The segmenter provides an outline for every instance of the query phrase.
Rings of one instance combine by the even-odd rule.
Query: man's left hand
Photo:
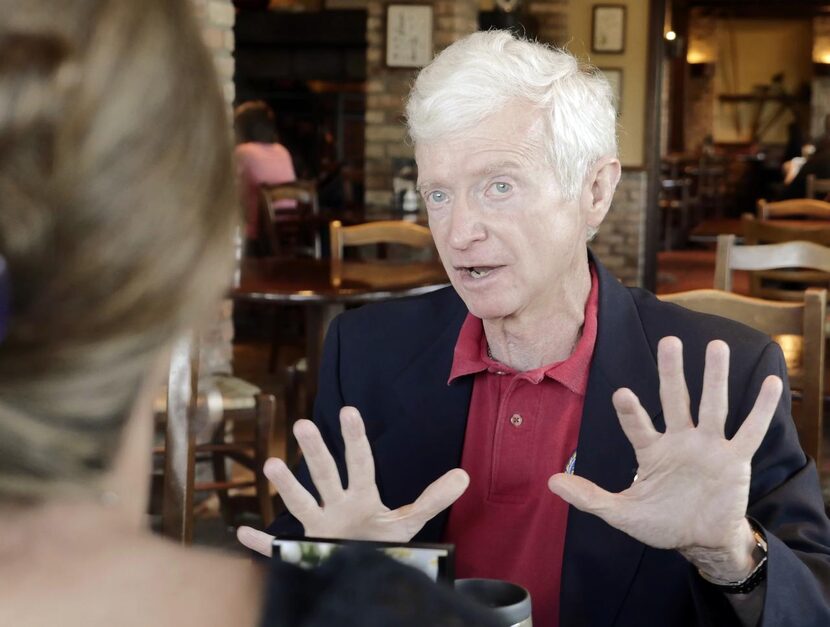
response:
[[[682,342],[676,337],[665,337],[658,344],[658,367],[660,379],[660,395],[666,427],[665,433],[658,432],[634,393],[625,387],[616,391],[612,399],[622,428],[634,448],[638,464],[637,476],[629,488],[617,494],[607,492],[584,478],[574,475],[556,474],[549,479],[548,488],[575,507],[598,516],[608,523],[649,546],[665,549],[677,549],[708,575],[723,581],[740,580],[752,570],[753,539],[746,515],[750,482],[752,457],[764,438],[782,393],[782,380],[776,376],[768,376],[764,381],[753,408],[732,440],[725,439],[724,430],[728,409],[729,348],[723,341],[713,341],[707,346],[703,385],[697,427],[692,420],[689,397],[683,371]]]

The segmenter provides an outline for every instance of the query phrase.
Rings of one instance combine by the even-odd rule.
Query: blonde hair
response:
[[[185,0],[0,0],[0,173],[0,254],[6,258],[11,286],[11,315],[6,339],[0,345],[0,499],[41,497],[70,485],[86,485],[110,466],[124,423],[153,362],[171,339],[215,304],[232,270],[232,234],[238,216],[231,161],[230,126],[211,60]]]
[[[504,29],[474,33],[451,44],[419,73],[407,101],[406,114],[410,137],[416,143],[433,141],[469,130],[514,100],[522,100],[545,113],[545,155],[567,200],[576,198],[590,168],[602,157],[617,155],[616,116],[612,91],[606,79],[597,71],[580,65],[569,52],[519,38]]]

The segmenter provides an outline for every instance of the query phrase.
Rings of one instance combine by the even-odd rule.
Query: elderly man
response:
[[[435,241],[454,289],[347,312],[329,328],[314,422],[300,421],[294,430],[306,457],[296,479],[278,459],[265,466],[292,515],[277,519],[270,532],[352,538],[445,541],[457,544],[457,574],[515,580],[531,590],[535,625],[756,625],[830,625],[830,524],[825,516],[815,466],[800,450],[782,384],[786,371],[779,348],[766,337],[723,319],[695,314],[619,284],[585,246],[608,212],[619,176],[612,97],[604,79],[581,70],[570,55],[496,31],[472,35],[450,46],[420,73],[407,104],[408,129],[415,144],[419,183]],[[266,553],[269,536],[244,528],[239,538]]]

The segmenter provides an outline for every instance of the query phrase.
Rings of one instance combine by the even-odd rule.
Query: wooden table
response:
[[[719,234],[736,234],[736,243],[743,243],[743,222],[739,219],[718,219],[703,221],[691,231],[689,240],[700,243],[715,243]],[[772,224],[789,228],[809,230],[818,230],[830,228],[830,220],[823,220],[807,219],[803,220],[787,219],[772,219],[765,221]]]
[[[358,304],[381,301],[427,293],[449,285],[449,281],[440,261],[420,262],[333,262],[329,259],[298,259],[260,258],[242,260],[239,285],[231,292],[234,299],[252,302],[279,304],[298,304],[303,306],[306,322],[307,396],[306,415],[310,417],[316,390],[325,333],[332,319],[342,311],[346,304]]]

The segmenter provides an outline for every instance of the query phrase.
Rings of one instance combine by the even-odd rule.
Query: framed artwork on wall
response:
[[[622,68],[605,67],[597,68],[604,76],[610,84],[614,99],[617,115],[620,114],[622,105],[623,85],[623,72]]]
[[[433,56],[433,5],[417,4],[389,4],[386,10],[386,39],[385,62],[388,67],[397,68],[416,68],[423,67],[431,61]]]
[[[625,5],[598,4],[593,6],[591,48],[593,52],[606,53],[623,53],[625,48],[626,14],[626,9]]]

